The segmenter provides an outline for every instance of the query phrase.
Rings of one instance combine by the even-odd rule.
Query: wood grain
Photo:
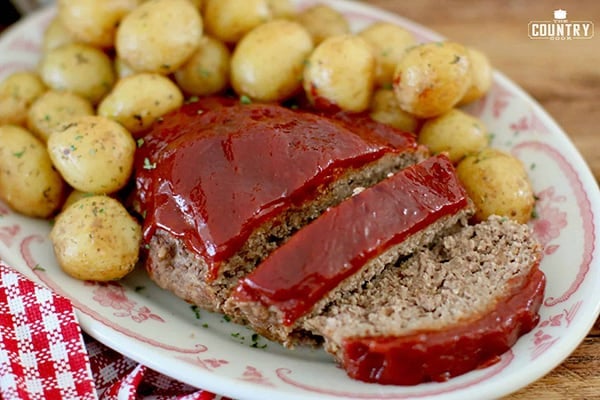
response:
[[[442,2],[430,0],[413,1],[379,0],[364,1],[396,13],[424,25],[453,40],[477,47],[488,55],[495,67],[521,86],[540,103],[565,131],[583,156],[598,181],[600,174],[600,34],[589,40],[568,41],[530,40],[527,33],[528,22],[532,20],[551,20],[553,9],[562,8],[567,9],[569,20],[593,20],[596,29],[600,28],[600,3],[596,0],[580,0],[574,3],[556,0],[538,1],[480,1],[454,0]],[[600,399],[600,319],[586,338],[567,360],[543,378],[506,398],[510,400],[549,399]]]

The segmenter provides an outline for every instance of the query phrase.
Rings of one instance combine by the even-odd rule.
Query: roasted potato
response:
[[[415,133],[419,126],[420,120],[413,115],[406,112],[399,107],[398,102],[393,90],[380,88],[381,89],[376,90],[373,96],[370,107],[370,115],[373,120],[390,125],[403,131]]]
[[[45,218],[49,217],[60,207],[63,200],[66,186],[60,175],[53,167],[44,143],[24,128],[12,125],[0,126],[0,198],[14,210],[28,216]]]
[[[58,17],[54,17],[44,32],[42,40],[42,50],[44,53],[59,47],[66,44],[73,43],[77,41],[73,35],[63,24]]]
[[[386,22],[376,22],[363,30],[358,34],[362,37],[372,46],[376,61],[376,75],[375,80],[377,85],[384,88],[391,87],[396,67],[408,48],[416,45],[416,40],[413,35],[409,31],[394,24]]]
[[[306,59],[313,49],[312,39],[307,31],[298,23],[286,20],[275,20],[263,24],[250,31],[237,45],[231,59],[231,82],[234,89],[239,95],[246,95],[255,100],[268,102],[275,101],[281,101],[288,98],[301,89],[304,64]]]
[[[329,37],[341,35],[350,33],[350,27],[348,22],[342,14],[330,6],[322,4],[318,4],[310,7],[300,12],[296,15],[295,20],[305,27],[312,37],[316,46]]]
[[[118,57],[137,72],[152,72],[164,74],[170,74],[183,65],[199,46],[203,31],[203,22],[199,11],[189,0],[149,0],[142,4],[126,16],[123,19],[117,30],[115,46]]]
[[[67,31],[75,38],[75,41],[102,48],[108,48],[113,47],[116,30],[122,18],[138,6],[143,0],[106,0],[102,1],[94,0],[58,0],[58,18]]]
[[[205,35],[202,39],[198,48],[194,54],[188,59],[186,63],[175,72],[174,77],[176,82],[183,92],[189,95],[205,96],[215,94],[224,90],[229,85],[230,65],[230,61],[231,57],[229,49],[221,42],[215,39]]]
[[[462,105],[470,103],[484,96],[489,90],[492,84],[492,69],[490,61],[485,54],[478,50],[470,47],[467,47],[468,54],[471,65],[471,84],[458,105]]]
[[[118,121],[130,132],[135,135],[145,131],[161,116],[181,106],[183,102],[183,96],[179,88],[169,79],[162,75],[154,73],[138,73],[119,80],[113,89],[100,104],[97,111],[98,115]]]
[[[71,43],[54,49],[43,55],[40,65],[40,74],[45,84],[52,89],[60,91],[71,91],[89,100],[95,105],[109,92],[115,81],[115,76],[110,58],[105,53],[94,47],[85,44]]]
[[[279,18],[290,18],[294,16],[296,12],[294,6],[290,0],[267,0],[268,6],[271,12],[271,14],[274,19]]]
[[[90,101],[72,92],[67,92],[50,90],[45,93],[34,102],[29,109],[27,117],[27,125],[31,132],[45,142],[54,130],[67,119],[75,116],[84,115],[94,115],[95,111]]]
[[[50,237],[59,266],[68,274],[77,279],[95,281],[108,281],[120,279],[133,270],[138,260],[142,235],[139,223],[130,215],[122,204],[116,200],[107,196],[96,195],[81,198],[59,214],[50,232]]]
[[[457,109],[452,110],[437,117],[425,121],[418,135],[418,142],[425,145],[435,154],[443,152],[447,153],[450,160],[455,164],[468,155],[476,153],[489,145],[489,134],[483,122],[477,118]]]
[[[223,42],[232,44],[237,42],[248,32],[259,25],[272,19],[272,13],[268,0],[206,0],[204,7],[204,19],[207,33],[212,36]]]
[[[449,111],[462,99],[471,83],[471,66],[466,48],[458,43],[450,42],[436,42],[423,44],[409,48],[405,55],[400,60],[395,70],[393,86],[401,108],[406,111],[421,118],[431,118]]]
[[[136,144],[130,133],[119,123],[110,119],[99,116],[82,116],[69,119],[51,134],[47,143],[49,153],[53,163],[67,182],[74,188],[80,191],[101,194],[113,193],[125,186],[128,181],[132,171]]]
[[[9,124],[20,125],[24,125],[27,119],[27,112],[32,103],[47,90],[39,75],[33,72],[25,71],[13,73],[4,79],[0,84],[0,125]]]
[[[358,36],[348,34],[328,38],[315,48],[310,56],[304,70],[303,86],[309,100],[317,109],[340,109],[345,111],[356,112],[365,111],[369,107],[373,91],[375,71],[375,60],[370,47],[366,41]]]
[[[525,169],[521,161],[508,153],[488,147],[477,153],[465,157],[457,166],[457,174],[476,207],[475,221],[481,221],[492,215],[497,215],[507,217],[521,223],[527,223],[530,219],[534,208],[535,200],[533,190]]]

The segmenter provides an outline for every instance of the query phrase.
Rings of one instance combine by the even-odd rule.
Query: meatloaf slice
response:
[[[470,216],[472,210],[470,201],[459,181],[450,160],[445,155],[438,155],[403,170],[332,208],[316,220],[302,229],[274,252],[251,273],[242,279],[225,305],[225,312],[236,317],[241,316],[258,332],[271,339],[279,341],[290,347],[303,338],[302,320],[318,314],[328,302],[354,290],[380,272],[385,265],[411,253],[416,249],[431,242],[437,235]]]
[[[331,207],[352,195],[355,188],[373,185],[393,173],[424,158],[425,150],[417,144],[414,135],[397,131],[398,139],[393,145],[386,139],[354,132],[326,118],[306,112],[296,112],[276,105],[227,103],[220,107],[218,101],[206,106],[205,101],[186,105],[181,110],[169,115],[150,132],[138,154],[136,174],[138,207],[144,214],[144,237],[148,246],[147,269],[151,278],[160,286],[197,305],[210,310],[219,311],[233,286],[290,235]]]
[[[521,335],[531,330],[539,321],[538,310],[542,301],[545,284],[544,274],[538,268],[541,256],[540,249],[527,227],[498,217],[492,217],[487,221],[467,227],[442,239],[431,248],[423,250],[399,265],[390,265],[378,276],[352,295],[338,299],[319,315],[305,321],[305,328],[324,337],[326,350],[335,356],[351,377],[365,381],[386,384],[410,385],[428,381],[443,381],[494,361],[514,344]]]

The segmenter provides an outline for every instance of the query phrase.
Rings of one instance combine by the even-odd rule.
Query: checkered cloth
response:
[[[33,399],[77,399],[205,400],[226,399],[212,393],[198,389],[171,379],[139,364],[110,349],[82,333],[70,302],[47,289],[34,283],[0,261],[0,400]]]

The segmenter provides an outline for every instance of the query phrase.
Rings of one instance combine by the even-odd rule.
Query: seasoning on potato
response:
[[[520,223],[525,223],[530,220],[535,204],[535,197],[525,169],[521,161],[508,153],[488,147],[477,153],[466,157],[458,164],[457,169],[458,176],[476,207],[475,221],[483,221],[491,215],[497,215],[510,218]]]
[[[351,112],[360,112],[368,109],[373,92],[375,72],[375,60],[370,47],[366,41],[357,35],[341,35],[328,38],[316,47],[308,59],[304,71],[303,86],[309,100],[317,109],[339,109]]]
[[[370,25],[359,33],[373,48],[374,53],[376,60],[376,84],[380,87],[391,87],[396,67],[408,48],[412,47],[416,44],[416,40],[412,34],[407,30],[397,25],[386,22],[378,22]]]
[[[71,91],[89,100],[95,105],[109,92],[115,81],[115,76],[110,58],[103,52],[95,47],[78,43],[70,43],[62,46],[45,53],[40,64],[40,74],[45,84],[55,90]]]
[[[466,48],[458,43],[450,42],[437,42],[423,44],[410,48],[399,62],[395,70],[393,86],[401,108],[406,111],[421,118],[430,118],[450,111],[462,98],[471,84],[470,62]]]
[[[489,134],[486,127],[481,120],[458,109],[452,109],[452,110],[434,118],[426,120],[421,128],[418,137],[418,142],[425,145],[435,154],[443,152],[447,153],[450,160],[455,164],[468,155],[476,153],[488,146],[489,142]]]
[[[131,133],[135,135],[145,131],[161,116],[181,106],[183,102],[183,95],[177,85],[168,78],[162,75],[154,73],[138,73],[119,80],[113,89],[100,104],[97,111],[98,115],[118,121]]]
[[[66,186],[59,173],[54,169],[44,143],[22,127],[10,125],[0,126],[0,198],[14,210],[28,216],[46,218],[52,216],[62,203]]]
[[[58,0],[58,18],[66,29],[75,39],[75,41],[103,48],[108,48],[113,47],[115,32],[122,18],[138,6],[143,0],[124,0],[114,1],[82,0]]]
[[[272,13],[268,0],[206,0],[204,7],[204,18],[207,33],[221,41],[232,44],[237,42],[248,32],[259,25],[272,19]]]
[[[371,103],[369,111],[372,119],[381,123],[387,124],[403,131],[415,133],[417,130],[420,123],[420,120],[413,115],[406,112],[399,107],[398,102],[393,90],[381,88],[375,91]]]
[[[231,82],[234,89],[239,95],[246,95],[255,100],[268,102],[284,100],[301,90],[304,62],[313,49],[312,39],[307,31],[298,23],[286,20],[274,20],[263,24],[249,32],[237,45],[231,60]]]
[[[68,120],[49,137],[47,144],[51,160],[66,181],[74,188],[80,191],[101,194],[113,193],[126,186],[132,171],[136,144],[130,133],[119,123],[110,119],[99,116],[80,116]]]
[[[344,16],[337,10],[325,4],[318,4],[307,8],[296,15],[295,20],[305,27],[312,37],[316,46],[329,37],[341,35],[350,33],[350,27],[348,22]]]
[[[95,281],[108,281],[120,279],[133,270],[139,258],[139,249],[142,237],[140,225],[127,211],[120,202],[110,197],[97,195],[85,197],[77,201],[63,211],[57,218],[50,233],[50,237],[59,266],[68,274],[77,279]]]
[[[36,73],[29,71],[20,71],[12,74],[5,78],[0,84],[0,125],[7,124],[24,125],[27,119],[27,113],[28,109],[33,102],[47,90],[45,85]]]
[[[50,90],[45,93],[34,102],[29,109],[27,117],[27,126],[36,136],[45,142],[54,130],[69,118],[82,115],[92,115],[96,112],[90,101],[74,93]]]
[[[143,3],[127,15],[123,19],[117,30],[115,44],[117,55],[121,59],[134,70],[138,72],[152,72],[164,74],[172,73],[185,63],[198,47],[203,31],[203,22],[199,11],[189,0],[150,0]]]

